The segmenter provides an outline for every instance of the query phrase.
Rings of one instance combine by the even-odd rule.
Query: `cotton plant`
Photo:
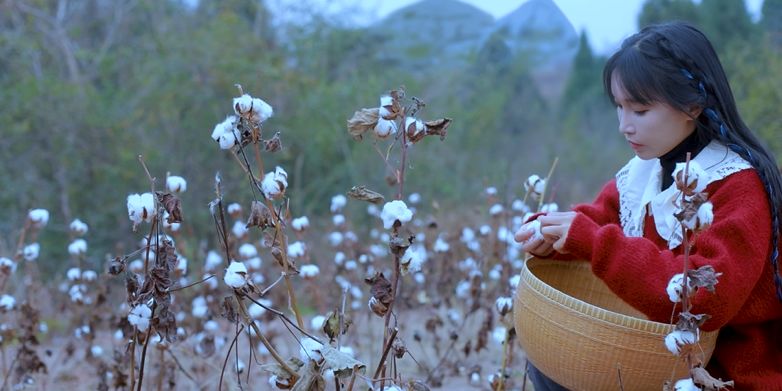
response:
[[[710,316],[706,314],[691,314],[692,304],[690,300],[701,288],[713,293],[721,273],[716,272],[711,265],[705,265],[693,270],[689,266],[690,243],[691,237],[708,228],[714,220],[713,207],[704,191],[709,180],[709,174],[695,161],[690,160],[688,154],[686,162],[677,164],[672,174],[679,196],[674,204],[676,208],[674,216],[680,224],[684,252],[683,261],[683,272],[672,276],[666,288],[667,295],[676,308],[680,308],[677,321],[672,330],[664,339],[665,347],[675,356],[686,356],[686,362],[690,365],[691,377],[677,380],[672,387],[670,382],[666,382],[665,390],[685,390],[700,389],[707,386],[720,389],[734,385],[732,381],[724,382],[720,379],[714,379],[698,364],[703,361],[698,356],[697,349],[690,348],[698,344],[700,335],[700,327]],[[697,372],[698,376],[693,375]]]

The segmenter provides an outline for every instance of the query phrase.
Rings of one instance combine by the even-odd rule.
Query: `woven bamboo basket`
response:
[[[556,261],[531,258],[524,264],[514,303],[514,320],[519,341],[530,362],[553,380],[571,390],[619,390],[620,380],[625,390],[660,390],[666,380],[688,377],[686,364],[667,350],[664,343],[665,336],[672,331],[672,325],[649,321],[639,312],[623,301],[592,273],[588,262]],[[718,332],[701,332],[700,345],[707,363],[713,351]]]

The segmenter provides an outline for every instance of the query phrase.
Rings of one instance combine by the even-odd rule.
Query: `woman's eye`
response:
[[[647,113],[649,111],[647,110],[637,110],[633,112],[637,115],[643,115]]]

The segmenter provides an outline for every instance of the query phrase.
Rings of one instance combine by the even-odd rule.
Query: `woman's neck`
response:
[[[662,167],[662,179],[661,190],[667,189],[673,182],[672,174],[676,164],[686,161],[686,156],[689,151],[692,159],[709,143],[709,140],[702,139],[699,136],[697,131],[694,131],[679,144],[670,151],[659,157],[660,163]]]

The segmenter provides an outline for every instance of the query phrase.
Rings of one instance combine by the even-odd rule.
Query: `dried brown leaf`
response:
[[[274,136],[270,139],[267,140],[263,140],[265,151],[271,153],[276,152],[282,149],[282,147],[280,137],[280,133],[276,132]]]
[[[269,227],[274,227],[274,220],[271,212],[265,204],[259,201],[252,201],[250,215],[247,221],[246,228],[254,227],[258,227],[263,230]]]
[[[424,122],[427,130],[427,135],[439,135],[441,140],[444,140],[447,134],[447,129],[450,125],[452,121],[449,117],[440,119]]]
[[[715,292],[715,286],[718,282],[718,278],[723,274],[716,272],[713,266],[709,265],[705,265],[695,270],[689,270],[688,275],[692,285],[700,288],[704,288],[713,293]]]
[[[415,236],[410,236],[406,238],[402,238],[398,236],[393,236],[389,241],[389,248],[392,254],[396,256],[401,258],[412,243]]]
[[[704,391],[717,391],[726,389],[729,387],[734,387],[734,381],[722,381],[722,379],[718,379],[711,376],[706,369],[699,366],[690,369],[690,374],[692,379],[695,384],[701,386]]]
[[[171,224],[174,223],[181,223],[182,219],[181,202],[178,197],[170,193],[156,192],[157,200],[162,204],[164,208],[168,213],[167,223]]]
[[[379,115],[379,108],[372,108],[370,109],[364,108],[355,112],[352,118],[347,121],[347,128],[349,133],[354,139],[359,141],[363,139],[363,134],[375,127],[378,121]]]
[[[380,194],[367,188],[363,185],[352,187],[347,193],[348,197],[361,201],[365,201],[379,205],[384,203],[384,197]]]
[[[371,295],[382,303],[387,305],[393,302],[392,287],[390,281],[384,277],[383,273],[377,271],[374,276],[369,278],[365,278],[365,283],[369,284],[371,287],[370,291]]]

